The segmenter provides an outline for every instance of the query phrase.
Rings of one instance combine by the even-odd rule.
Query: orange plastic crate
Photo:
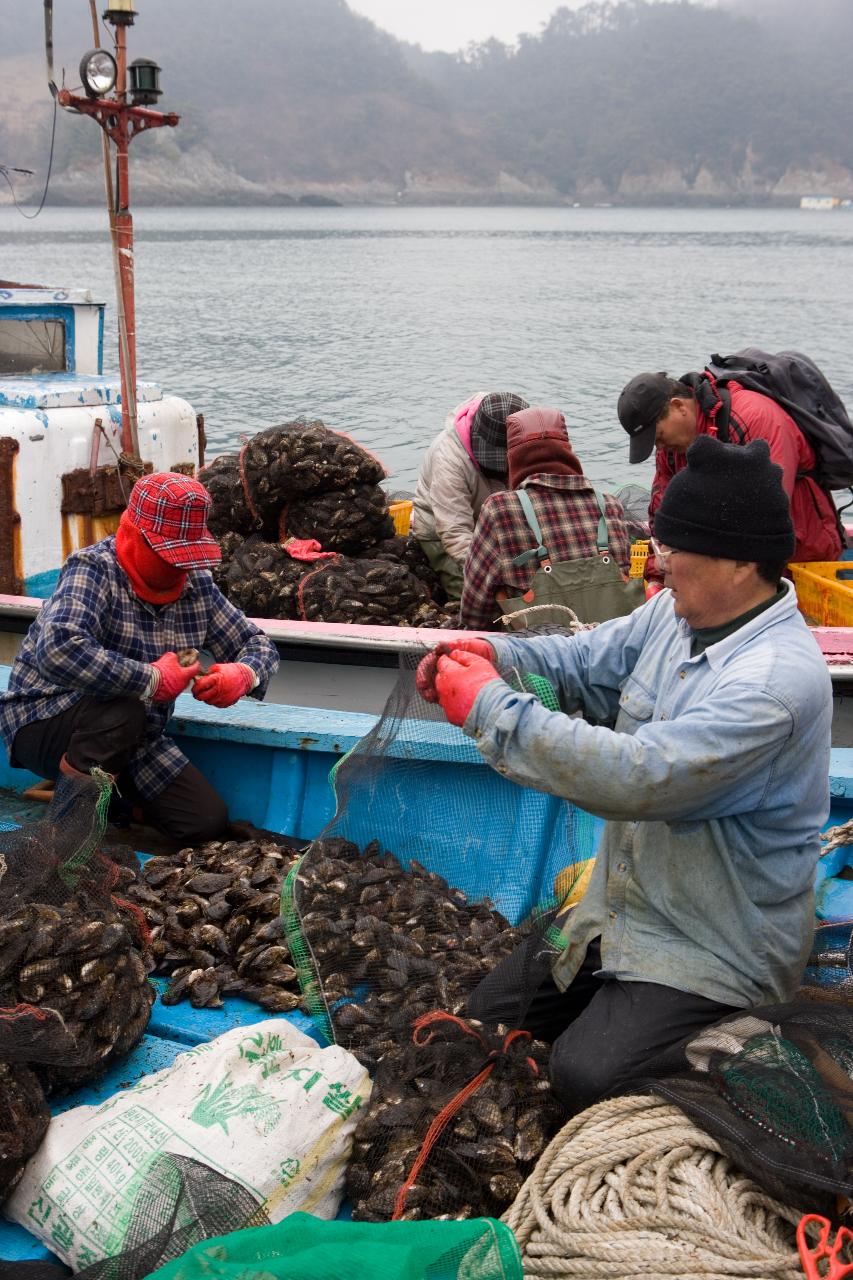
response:
[[[394,522],[396,535],[407,536],[410,530],[413,507],[413,500],[402,500],[390,504],[388,510]]]
[[[632,543],[630,550],[630,566],[629,575],[631,579],[643,578],[645,566],[649,551],[649,542],[643,540]]]
[[[791,563],[789,567],[795,586],[800,610],[807,620],[815,625],[845,627],[853,626],[853,561],[837,561],[833,562],[817,562]]]

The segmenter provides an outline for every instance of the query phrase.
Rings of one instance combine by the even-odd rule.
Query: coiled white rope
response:
[[[503,1220],[514,1232],[522,1254],[526,1280],[558,1280],[563,1276],[588,1280],[634,1280],[638,1277],[727,1279],[731,1277],[751,1277],[762,1280],[803,1280],[794,1230],[801,1214],[771,1199],[721,1154],[718,1145],[679,1109],[653,1096],[628,1096],[604,1101],[573,1118],[551,1142]]]

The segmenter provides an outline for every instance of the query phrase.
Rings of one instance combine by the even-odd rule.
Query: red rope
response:
[[[19,1004],[14,1006],[0,1009],[0,1021],[12,1022],[24,1017],[31,1017],[38,1021],[46,1021],[50,1018],[58,1017],[55,1010],[44,1009],[26,1004]]]
[[[392,1221],[398,1221],[405,1211],[406,1200],[411,1189],[415,1184],[435,1145],[449,1123],[464,1104],[491,1075],[497,1058],[508,1051],[512,1044],[521,1039],[529,1042],[532,1038],[531,1033],[521,1030],[514,1030],[506,1035],[499,1050],[490,1050],[489,1055],[491,1061],[451,1099],[434,1118],[428,1130],[407,1178],[400,1188],[395,1199]],[[487,1050],[489,1045],[484,1037],[461,1018],[441,1011],[432,1011],[419,1017],[413,1024],[412,1041],[420,1048],[430,1043],[436,1032],[438,1023],[449,1023],[478,1041]],[[529,1056],[526,1060],[536,1075],[540,1074],[536,1064]],[[420,1034],[429,1028],[433,1028],[425,1037]]]
[[[128,911],[136,920],[143,942],[146,947],[150,944],[151,938],[150,929],[146,918],[140,907],[136,904],[113,895],[112,901],[118,908]]]
[[[305,610],[303,594],[304,587],[313,576],[329,566],[330,562],[324,561],[301,578],[299,584],[297,591],[297,598],[300,616],[303,621],[308,621],[307,615]],[[335,556],[336,561],[341,557]]]
[[[247,506],[254,520],[260,525],[262,522],[254,503],[245,469],[245,455],[249,440],[242,447],[239,456],[239,467],[242,487]]]

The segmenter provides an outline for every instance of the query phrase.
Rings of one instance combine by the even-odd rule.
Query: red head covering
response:
[[[567,433],[564,416],[557,410],[539,406],[534,406],[507,417],[508,488],[517,489],[524,480],[536,473],[555,475],[583,475],[581,463],[573,451]]]
[[[121,517],[115,537],[115,551],[118,562],[127,575],[135,594],[149,603],[156,604],[173,603],[182,594],[188,573],[171,565],[149,546],[142,532],[133,523],[129,514],[126,510]]]

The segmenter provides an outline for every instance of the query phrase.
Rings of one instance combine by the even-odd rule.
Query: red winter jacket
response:
[[[771,460],[783,468],[783,487],[789,497],[796,538],[794,561],[839,560],[842,548],[835,508],[831,495],[804,473],[814,470],[816,462],[813,448],[788,413],[769,397],[750,391],[734,381],[725,384],[731,395],[729,442],[738,444],[764,438],[769,445]],[[659,507],[669,479],[686,465],[686,454],[658,448],[649,514],[653,533],[655,511]],[[699,408],[697,424],[699,433],[717,435],[716,425]],[[651,555],[644,571],[648,580],[662,580]]]

